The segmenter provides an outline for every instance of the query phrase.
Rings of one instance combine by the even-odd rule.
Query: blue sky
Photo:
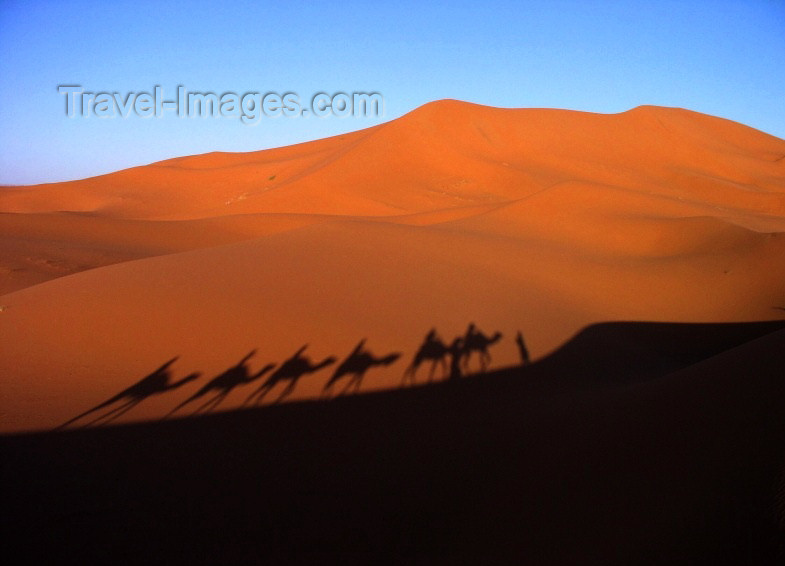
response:
[[[683,107],[732,119],[785,139],[785,2],[778,0],[635,1],[441,2],[228,2],[219,8],[215,2],[0,1],[0,184],[24,184],[81,178],[176,156],[215,151],[250,151],[300,142],[367,127],[399,116],[433,99],[454,98],[502,107],[552,107],[601,112],[619,112],[643,104]],[[382,118],[336,117],[264,118],[250,126],[230,117],[180,118],[171,113],[159,118],[66,117],[64,97],[56,87],[75,83],[92,92],[139,93],[160,84],[167,99],[181,84],[191,91],[296,93],[306,102],[315,92],[379,91],[385,98],[385,114]]]

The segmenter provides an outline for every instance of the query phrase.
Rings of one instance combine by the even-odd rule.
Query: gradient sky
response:
[[[448,97],[501,107],[554,107],[608,113],[648,104],[683,107],[735,120],[785,139],[785,3],[781,0],[634,1],[442,2],[269,2],[202,2],[0,1],[0,184],[27,184],[87,177],[171,157],[214,151],[249,151],[295,143],[364,128],[399,116],[429,101]],[[68,118],[58,84],[81,84],[87,91],[140,92],[161,84],[167,97],[180,84],[193,91],[296,92],[305,100],[317,92],[377,91],[385,97],[384,118],[265,118],[250,127],[233,118],[179,118],[170,113],[161,118]]]

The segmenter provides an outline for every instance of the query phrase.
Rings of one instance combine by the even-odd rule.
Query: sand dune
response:
[[[0,295],[55,278],[124,261],[211,247],[250,239],[328,220],[326,216],[297,214],[254,214],[205,218],[196,220],[167,222],[110,218],[92,213],[59,212],[55,213],[0,213],[0,235],[5,246],[0,253]]]
[[[172,358],[172,380],[199,371],[200,377],[165,395],[151,396],[116,421],[159,418],[255,350],[247,362],[249,373],[283,362],[308,343],[305,354],[313,362],[335,356],[335,364],[301,378],[288,399],[319,396],[327,380],[362,338],[375,357],[401,352],[398,362],[369,369],[360,390],[398,387],[407,366],[431,327],[448,343],[474,321],[485,333],[502,332],[503,338],[489,349],[494,367],[518,362],[515,334],[521,330],[533,358],[551,353],[585,325],[608,320],[732,322],[783,319],[785,291],[785,141],[726,120],[675,108],[641,107],[615,115],[536,109],[500,109],[442,100],[368,130],[289,147],[243,154],[216,153],[179,158],[89,179],[30,187],[0,187],[0,335],[0,431],[51,429],[129,387]],[[239,407],[257,386],[234,387],[218,409]],[[272,389],[265,403],[282,396],[284,383]]]
[[[756,211],[782,215],[785,165],[782,140],[730,122],[679,109],[641,107],[615,116],[557,110],[499,109],[452,101],[430,103],[399,119],[371,129],[290,147],[247,154],[213,154],[175,159],[80,181],[25,188],[4,188],[0,198],[2,209],[11,212],[89,211],[122,218],[194,218],[242,213],[296,212],[348,215],[392,215],[522,198],[560,182],[587,181],[695,200],[710,206],[752,206]]]

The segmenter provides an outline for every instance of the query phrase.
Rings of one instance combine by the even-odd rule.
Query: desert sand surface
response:
[[[366,130],[293,146],[243,154],[214,153],[174,159],[79,181],[0,189],[0,333],[0,432],[52,429],[134,385],[176,357],[162,372],[170,384],[198,372],[199,377],[139,402],[112,422],[158,419],[243,360],[249,377],[271,364],[278,368],[285,360],[336,361],[295,380],[274,370],[228,390],[215,410],[317,397],[357,344],[375,360],[399,353],[394,362],[369,366],[360,385],[339,374],[331,393],[399,388],[406,368],[431,328],[447,345],[473,322],[485,335],[502,334],[490,348],[490,367],[506,367],[521,360],[514,336],[521,331],[532,360],[547,355],[588,325],[604,321],[735,322],[783,319],[785,290],[785,141],[736,123],[682,109],[646,106],[611,115],[548,109],[502,109],[448,100],[427,104],[398,119]],[[194,400],[171,417],[192,415],[202,403]],[[428,364],[415,375],[415,385],[427,382]],[[480,369],[477,353],[465,372]],[[251,395],[266,383],[267,394]],[[197,399],[207,401],[219,388]]]
[[[0,189],[0,445],[2,452],[3,528],[32,562],[66,555],[84,562],[139,563],[155,556],[163,563],[339,563],[690,564],[778,564],[785,555],[785,335],[785,141],[734,122],[683,109],[646,106],[610,115],[552,109],[501,109],[445,99],[373,128],[317,141],[251,153],[216,153],[178,158],[79,181]]]
[[[0,437],[5,463],[0,472],[4,493],[3,532],[7,534],[6,552],[35,564],[56,554],[83,563],[250,564],[510,564],[555,565],[780,564],[785,553],[785,476],[782,464],[785,441],[785,386],[781,365],[771,363],[772,354],[785,348],[785,323],[604,323],[587,327],[559,349],[531,365],[491,371],[435,385],[343,397],[327,403],[305,401],[194,418]]]

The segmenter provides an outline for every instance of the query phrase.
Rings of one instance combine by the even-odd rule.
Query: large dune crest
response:
[[[25,188],[4,188],[0,194],[0,204],[6,212],[80,211],[121,218],[201,218],[224,215],[269,212],[384,216],[522,198],[560,182],[582,181],[632,187],[640,190],[669,189],[673,195],[702,201],[710,192],[732,185],[733,196],[714,195],[716,205],[742,198],[738,192],[772,195],[764,204],[783,213],[785,142],[733,122],[675,108],[641,107],[619,114],[607,115],[561,110],[492,108],[450,100],[427,104],[396,120],[367,130],[288,147],[242,154],[215,153],[178,158],[84,180]]]
[[[167,395],[167,402],[182,402],[254,349],[252,372],[287,361],[306,343],[311,360],[345,360],[362,340],[372,354],[402,353],[395,361],[369,369],[360,391],[397,387],[430,328],[446,342],[464,334],[469,323],[503,337],[489,349],[492,368],[519,361],[515,337],[521,331],[534,360],[555,350],[582,327],[601,321],[738,322],[782,319],[785,297],[785,141],[734,122],[681,109],[644,106],[613,115],[546,109],[501,109],[448,100],[428,104],[400,118],[370,129],[298,145],[242,154],[215,153],[178,158],[79,181],[0,189],[0,371],[1,431],[55,427],[129,387],[169,359],[177,379],[198,370],[201,376]],[[327,367],[301,378],[287,399],[317,398],[336,368]],[[160,418],[172,407],[151,398],[130,410],[117,421]],[[220,406],[236,409],[248,394],[237,389]]]

